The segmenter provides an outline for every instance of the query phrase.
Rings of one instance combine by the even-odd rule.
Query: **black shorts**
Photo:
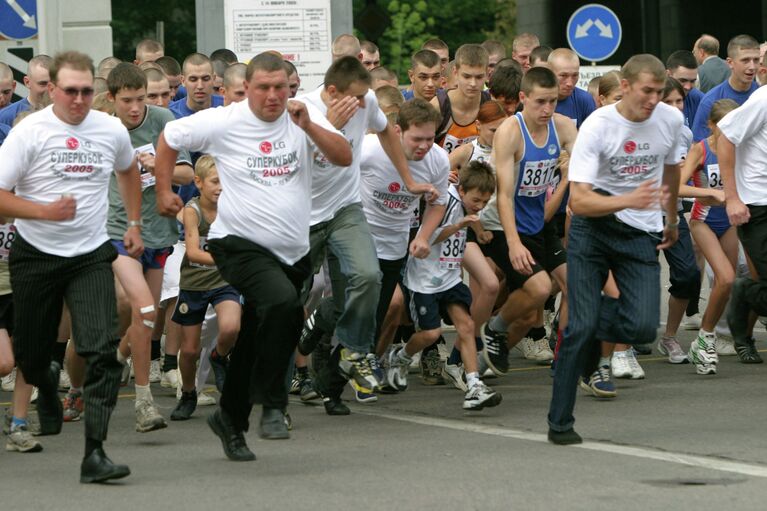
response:
[[[9,336],[13,336],[13,313],[14,315],[12,294],[0,295],[0,329],[4,329],[8,331]]]
[[[565,229],[567,214],[564,212],[556,212],[548,224],[553,224],[554,227],[559,238],[561,239],[565,237]]]
[[[180,290],[175,310],[172,316],[172,321],[183,326],[192,326],[202,324],[204,320],[209,305],[214,306],[220,302],[228,300],[240,303],[240,295],[231,284],[208,291],[200,291]]]
[[[463,304],[469,312],[472,301],[471,291],[462,281],[454,286],[442,292],[431,294],[425,294],[411,291],[403,287],[403,292],[407,309],[417,331],[437,329],[441,327],[441,320],[449,325],[453,324],[447,310],[448,304]]]
[[[554,224],[551,222],[546,224],[541,232],[531,236],[523,234],[519,234],[522,243],[530,252],[536,262],[532,267],[532,274],[524,275],[513,269],[509,256],[509,252],[505,235],[503,231],[493,231],[493,237],[489,244],[479,245],[484,255],[491,258],[502,271],[506,278],[506,286],[510,292],[522,287],[529,278],[542,271],[550,273],[561,265],[566,263],[566,254]]]

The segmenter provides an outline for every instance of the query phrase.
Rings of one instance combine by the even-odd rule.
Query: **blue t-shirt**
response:
[[[186,98],[181,98],[183,99],[176,100],[170,103],[168,107],[173,114],[178,119],[192,115],[197,112],[192,110],[188,107]],[[211,108],[216,107],[223,106],[224,100],[222,96],[212,95],[211,98]]]
[[[703,96],[696,112],[692,128],[693,136],[693,140],[697,142],[708,137],[711,133],[708,127],[708,120],[712,106],[717,100],[724,99],[733,99],[738,105],[742,105],[758,87],[756,81],[752,82],[751,87],[746,92],[737,91],[730,86],[729,79],[725,81],[716,86]]]
[[[187,91],[183,85],[179,85],[179,86],[175,95],[173,98],[173,102],[187,97]]]
[[[11,127],[5,124],[0,124],[0,144],[1,146],[11,129]]]
[[[13,126],[14,121],[19,113],[30,110],[30,104],[27,98],[21,100],[6,106],[0,110],[0,124],[4,124],[8,126]]]
[[[705,94],[696,88],[692,88],[687,94],[684,99],[683,115],[684,115],[685,124],[688,128],[692,127],[699,104],[704,95]]]
[[[402,93],[403,97],[406,101],[410,100],[414,98],[414,91],[410,89],[405,89],[407,90],[401,90],[400,92]]]
[[[555,112],[561,114],[574,120],[578,129],[585,120],[596,108],[593,98],[589,93],[576,87],[570,96],[562,100],[558,100]]]

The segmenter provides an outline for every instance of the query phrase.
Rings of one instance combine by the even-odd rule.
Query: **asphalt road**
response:
[[[451,387],[426,387],[412,374],[410,389],[401,395],[383,396],[373,405],[350,404],[354,414],[347,417],[327,417],[322,407],[292,402],[289,410],[295,423],[290,441],[259,440],[254,426],[246,438],[259,459],[249,463],[229,463],[204,420],[213,407],[198,408],[192,420],[149,434],[135,433],[131,387],[124,388],[112,423],[106,452],[117,462],[130,464],[132,476],[104,487],[78,484],[83,445],[83,423],[65,424],[62,435],[41,438],[45,450],[34,455],[0,451],[0,501],[2,509],[109,510],[159,508],[197,509],[376,510],[402,509],[563,510],[639,509],[760,510],[767,500],[767,402],[765,392],[767,365],[741,365],[735,357],[722,358],[717,376],[698,376],[691,365],[672,366],[657,354],[639,358],[647,374],[646,380],[618,380],[619,397],[606,402],[578,392],[576,429],[587,441],[580,447],[559,447],[546,443],[546,415],[551,388],[549,370],[525,360],[514,350],[510,375],[486,382],[504,395],[499,407],[469,414],[461,409],[462,393]],[[154,397],[167,419],[175,403],[174,394],[157,386]],[[757,332],[758,348],[767,358],[767,336],[762,328]],[[681,332],[681,343],[686,349],[695,332]],[[6,407],[11,395],[0,392],[0,402]]]

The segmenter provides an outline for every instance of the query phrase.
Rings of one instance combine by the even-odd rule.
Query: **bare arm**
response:
[[[680,169],[679,197],[705,199],[710,199],[715,198],[721,201],[723,192],[714,189],[687,185],[697,168],[703,163],[703,151],[700,144],[696,143],[690,149]]]
[[[215,265],[212,255],[200,248],[199,229],[198,230],[199,220],[197,211],[192,207],[185,207],[183,211],[183,219],[186,242],[186,254],[189,261],[197,264],[201,264],[209,266]]]
[[[717,142],[717,155],[719,163],[719,168],[722,179],[726,203],[726,208],[729,220],[731,224],[737,226],[748,222],[750,218],[750,212],[748,208],[742,201],[737,191],[735,176],[735,164],[736,160],[735,151],[735,145],[722,133]]]
[[[472,152],[473,145],[469,143],[461,146],[449,153],[450,171],[450,182],[454,183],[458,183],[459,181],[460,172],[469,162]]]
[[[677,206],[680,170],[680,164],[669,165],[664,165],[662,193],[662,206],[666,213],[666,221],[663,232],[663,237],[662,241],[656,248],[659,250],[667,248],[673,245],[678,240],[678,226],[679,222]]]
[[[457,232],[471,224],[478,221],[479,219],[478,215],[468,215],[461,219],[458,223],[449,225],[443,228],[439,235],[435,239],[432,245],[438,244],[442,242]]]
[[[439,225],[444,215],[446,209],[446,205],[439,205],[429,204],[426,209],[420,228],[415,238],[410,245],[410,252],[414,257],[421,258],[427,257],[430,251],[429,239]]]
[[[304,103],[294,100],[289,100],[287,107],[288,112],[293,122],[306,132],[317,147],[327,159],[331,163],[338,166],[346,167],[352,164],[352,152],[350,144],[342,135],[330,131],[313,122],[311,119]]]
[[[569,204],[574,214],[589,217],[602,217],[626,209],[646,209],[660,202],[660,189],[655,181],[645,181],[629,194],[606,196],[593,191],[593,184],[580,182],[571,182]]]
[[[7,190],[0,189],[0,216],[12,218],[33,219],[39,220],[60,221],[66,220],[74,218],[76,211],[76,202],[74,198],[70,197],[63,197],[51,203],[39,203],[24,199],[19,197]]]
[[[386,128],[377,134],[379,140],[383,149],[395,167],[407,190],[414,194],[418,195],[425,194],[428,201],[432,202],[438,198],[439,194],[435,187],[429,183],[416,183],[411,174],[406,157],[402,148],[402,145],[394,128],[387,123]]]
[[[179,196],[173,192],[171,186],[178,156],[178,152],[168,145],[163,133],[161,133],[158,140],[158,144],[155,157],[155,187],[157,202],[157,208],[160,214],[164,216],[174,216],[180,211],[183,206],[183,202]]]

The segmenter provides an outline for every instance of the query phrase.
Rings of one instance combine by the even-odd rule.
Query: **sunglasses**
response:
[[[77,96],[81,96],[85,99],[93,96],[95,92],[93,88],[87,87],[80,89],[72,87],[62,88],[57,85],[55,86],[62,90],[68,97],[72,98],[76,98]]]

